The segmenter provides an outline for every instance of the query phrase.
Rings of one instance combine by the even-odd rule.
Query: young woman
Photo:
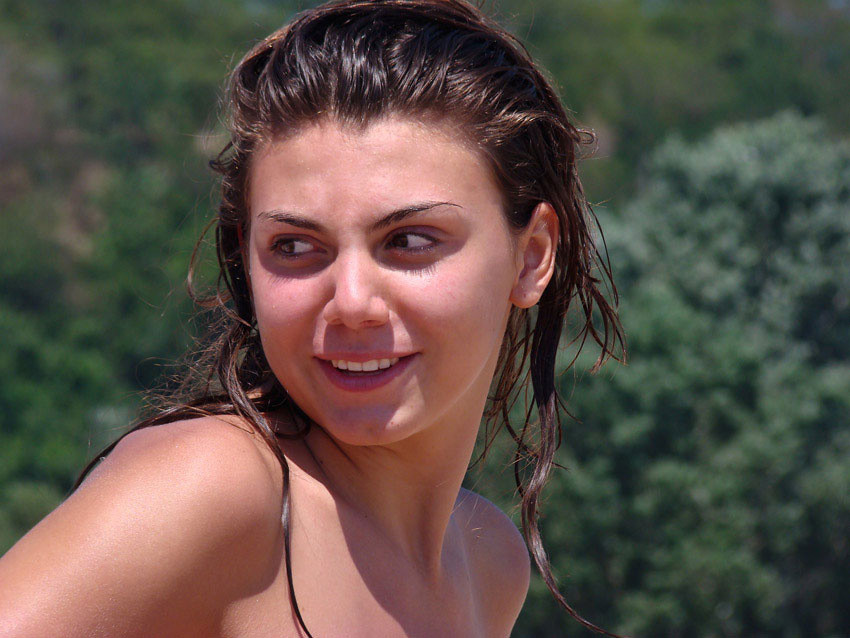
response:
[[[222,200],[215,230],[224,292],[215,297],[225,317],[211,352],[207,377],[189,399],[145,421],[105,452],[70,498],[30,532],[0,562],[0,635],[11,638],[35,636],[437,636],[508,637],[526,596],[530,555],[560,603],[583,623],[557,592],[537,528],[537,498],[552,466],[559,425],[554,379],[555,356],[570,308],[578,308],[578,339],[593,338],[601,345],[600,365],[622,339],[616,315],[598,288],[606,276],[590,232],[591,217],[575,170],[583,136],[570,122],[553,89],[517,41],[462,0],[347,0],[309,10],[253,48],[234,70],[228,90],[231,141],[213,165],[222,175]],[[523,534],[487,500],[461,488],[483,417],[506,426],[517,443],[516,474],[521,496]],[[508,411],[528,377],[528,363],[537,418],[511,425]]]

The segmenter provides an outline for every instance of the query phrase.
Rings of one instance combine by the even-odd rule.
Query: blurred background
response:
[[[489,7],[549,70],[577,121],[598,132],[598,151],[580,167],[606,239],[629,343],[629,366],[610,363],[594,376],[585,372],[596,356],[590,349],[560,381],[575,420],[566,420],[558,470],[547,492],[541,528],[566,597],[585,616],[608,629],[645,637],[773,636],[786,638],[850,636],[850,90],[850,1],[841,0],[503,0]],[[84,462],[134,421],[146,390],[158,386],[197,333],[184,284],[194,241],[216,209],[215,181],[206,163],[224,144],[217,101],[227,72],[248,48],[309,2],[253,0],[0,0],[0,552],[5,550],[63,499]],[[589,636],[559,609],[536,579],[514,635],[525,637]],[[471,472],[468,483],[515,514],[504,445]]]

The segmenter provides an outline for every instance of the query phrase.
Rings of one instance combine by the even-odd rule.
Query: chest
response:
[[[331,526],[319,526],[293,533],[292,554],[293,579],[299,609],[308,628],[315,638],[356,638],[430,636],[481,638],[497,635],[484,616],[474,573],[466,562],[460,548],[449,552],[446,577],[438,586],[424,581],[416,569],[377,539],[338,537]],[[299,637],[307,635],[298,630],[298,623],[291,605],[283,555],[269,558],[276,564],[253,594],[234,603],[225,616],[222,635],[228,638]]]

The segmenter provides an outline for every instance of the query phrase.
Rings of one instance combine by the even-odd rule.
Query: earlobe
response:
[[[527,228],[521,233],[517,246],[518,273],[510,298],[513,304],[521,308],[533,307],[540,299],[553,274],[559,235],[559,220],[552,206],[547,201],[537,204]]]

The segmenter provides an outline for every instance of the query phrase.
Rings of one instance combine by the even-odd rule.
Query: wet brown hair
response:
[[[219,271],[218,293],[201,301],[223,313],[201,363],[201,379],[184,383],[182,399],[137,425],[136,429],[206,414],[238,414],[260,434],[278,459],[283,471],[283,523],[286,569],[292,607],[302,629],[310,635],[296,601],[290,558],[291,520],[288,467],[277,437],[303,438],[312,424],[276,380],[262,352],[241,247],[249,221],[247,194],[252,153],[268,140],[297,134],[300,127],[325,117],[361,129],[389,114],[456,125],[487,159],[503,192],[506,219],[515,233],[526,227],[538,202],[550,202],[559,217],[560,235],[553,276],[534,310],[512,308],[484,418],[483,446],[485,453],[503,426],[515,441],[514,471],[521,502],[522,530],[535,563],[552,594],[566,611],[589,629],[614,636],[578,615],[559,592],[538,529],[538,502],[560,442],[562,402],[555,387],[556,353],[565,332],[577,345],[574,360],[589,336],[602,348],[592,372],[608,358],[624,358],[624,339],[615,308],[617,295],[608,264],[601,258],[593,237],[595,218],[585,199],[575,166],[583,147],[592,143],[592,135],[573,126],[553,87],[518,40],[464,0],[342,0],[308,10],[252,48],[232,72],[225,99],[231,141],[211,164],[221,177],[221,203],[214,225]],[[520,425],[512,423],[510,413],[530,380],[533,399]],[[291,429],[281,433],[267,416],[286,413]],[[112,450],[113,444],[84,470],[78,485],[98,459]],[[608,287],[610,303],[602,292]]]

